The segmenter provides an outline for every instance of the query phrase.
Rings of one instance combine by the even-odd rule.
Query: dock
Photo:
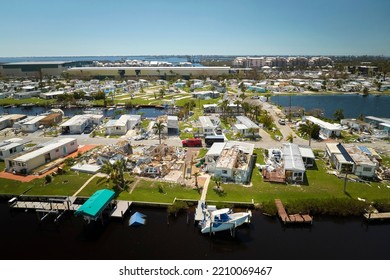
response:
[[[132,202],[130,201],[123,201],[119,200],[121,201],[116,201],[116,205],[113,210],[110,216],[113,217],[119,218],[123,218],[124,214],[127,212],[130,207]]]
[[[198,222],[203,220],[204,219],[204,215],[203,211],[205,207],[205,201],[203,200],[199,200],[198,203],[195,213],[195,222]]]
[[[369,209],[366,209],[366,213],[363,215],[368,221],[373,220],[377,220],[390,219],[390,212],[384,212],[380,213],[376,208],[371,205],[370,205]]]
[[[285,225],[286,224],[309,223],[312,224],[313,219],[310,215],[306,214],[291,214],[289,215],[286,211],[280,199],[275,199],[275,205],[277,209],[278,213],[278,215]]]
[[[43,215],[42,217],[38,217],[41,222],[50,214],[58,215],[56,219],[62,216],[65,212],[70,211],[77,211],[84,203],[76,203],[77,197],[73,196],[68,197],[39,197],[29,198],[19,197],[19,199],[15,197],[8,201],[9,207],[12,209],[16,209],[35,210],[39,216],[39,214]],[[130,207],[132,203],[131,201],[124,201],[118,200],[113,203],[114,206],[110,214],[110,217],[117,218],[123,218],[123,217]]]

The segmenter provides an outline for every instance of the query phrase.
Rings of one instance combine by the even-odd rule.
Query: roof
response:
[[[205,128],[214,128],[215,126],[211,121],[211,119],[207,116],[200,116],[199,119],[200,122],[202,127]]]
[[[76,115],[59,126],[63,127],[66,126],[81,125],[91,119],[98,118],[102,118],[103,116],[104,115],[89,114],[86,114],[82,115]]]
[[[14,142],[6,141],[0,142],[0,151],[4,151],[9,150],[16,147],[21,146],[32,141],[28,140],[23,140],[19,142]]]
[[[237,116],[236,118],[239,123],[243,124],[248,128],[254,128],[258,129],[260,127],[257,125],[252,121],[248,118],[244,116]]]
[[[365,153],[358,147],[354,145],[348,144],[344,144],[344,148],[355,163],[355,164],[360,165],[364,165],[375,166],[375,165]]]
[[[226,143],[216,142],[217,143],[213,143],[213,144],[210,148],[206,154],[206,156],[211,155],[217,155],[219,156],[224,148]]]
[[[47,117],[45,116],[35,116],[37,117],[33,117],[25,122],[23,122],[23,125],[26,125],[35,124],[45,118]]]
[[[246,125],[242,124],[235,124],[234,127],[238,130],[243,130],[248,129]]]
[[[353,164],[353,162],[352,161],[348,161],[343,155],[344,154],[339,153],[341,154],[335,154],[335,157],[339,163],[344,164]]]
[[[25,162],[26,162],[41,155],[42,155],[69,143],[77,140],[74,138],[59,138],[59,139],[45,143],[45,146],[42,147],[28,153],[22,155],[13,159],[14,161]]]
[[[333,131],[340,131],[343,129],[340,127],[335,125],[324,121],[312,116],[306,116],[306,120],[308,120],[313,123],[318,125],[322,128]]]
[[[379,122],[389,123],[390,121],[390,119],[385,118],[381,118],[373,116],[367,116],[364,118],[371,120],[373,120]]]
[[[32,62],[34,61],[29,61],[27,62],[13,62],[3,64],[5,65],[54,65],[61,64],[70,63],[73,61],[38,61]]]
[[[305,158],[310,158],[315,159],[315,156],[311,148],[309,147],[307,147],[299,146],[299,150],[301,154],[302,157]]]
[[[326,147],[332,155],[333,154],[340,154],[341,152],[338,147],[339,143],[326,143]]]
[[[135,212],[130,218],[129,222],[129,226],[144,225],[146,221],[145,218],[147,216],[139,212]]]
[[[239,148],[237,149],[247,154],[252,155],[255,145],[251,143],[236,141],[228,141],[227,143],[226,141],[225,149],[230,149],[234,147],[235,147]]]
[[[107,189],[97,190],[75,213],[75,215],[82,215],[97,218],[104,209],[112,200],[115,196],[115,192]]]
[[[285,143],[287,144],[283,144],[283,149],[284,165],[284,169],[287,170],[299,171],[303,172],[306,170],[302,158],[299,148],[300,147],[296,144],[290,143]]]

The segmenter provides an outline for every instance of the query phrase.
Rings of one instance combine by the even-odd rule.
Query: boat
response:
[[[244,224],[245,223],[249,223],[252,215],[251,211],[243,212],[233,212],[232,209],[226,208],[220,209],[216,209],[216,206],[209,206],[203,210],[204,218],[199,224],[201,228],[201,233],[213,233],[221,231],[230,230],[232,234],[235,228]]]

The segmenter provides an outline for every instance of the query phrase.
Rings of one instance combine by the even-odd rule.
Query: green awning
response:
[[[112,200],[115,196],[115,192],[107,189],[97,190],[75,213],[76,217],[78,215],[82,215],[91,217],[95,219],[98,217],[105,208]]]

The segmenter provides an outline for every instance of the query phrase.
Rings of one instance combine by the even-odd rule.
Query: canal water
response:
[[[386,260],[390,258],[390,223],[365,224],[361,218],[337,218],[315,217],[313,226],[283,226],[277,218],[264,216],[257,211],[253,212],[252,224],[237,228],[235,237],[231,237],[229,232],[220,232],[212,236],[201,234],[199,229],[193,224],[193,216],[190,214],[188,222],[186,213],[167,219],[167,210],[158,208],[142,208],[132,207],[131,212],[139,211],[146,215],[146,224],[138,227],[128,227],[129,213],[123,221],[111,219],[103,226],[99,223],[86,224],[81,217],[75,217],[71,214],[64,216],[58,225],[48,220],[39,225],[34,211],[14,210],[10,211],[6,203],[0,202],[0,239],[2,243],[0,254],[2,259],[52,259],[57,260],[88,259],[135,259],[140,260],[163,259],[182,260],[226,259],[257,260],[255,259],[294,260],[307,259],[320,260],[345,259],[382,259]]]
[[[289,107],[291,102],[291,106],[303,107],[307,111],[314,109],[324,109],[324,116],[333,119],[333,113],[338,109],[342,108],[346,118],[355,118],[362,114],[365,116],[374,115],[372,116],[390,118],[390,95],[372,95],[364,96],[356,94],[318,95],[293,95],[289,96],[283,95],[272,95],[272,102],[283,107]]]

